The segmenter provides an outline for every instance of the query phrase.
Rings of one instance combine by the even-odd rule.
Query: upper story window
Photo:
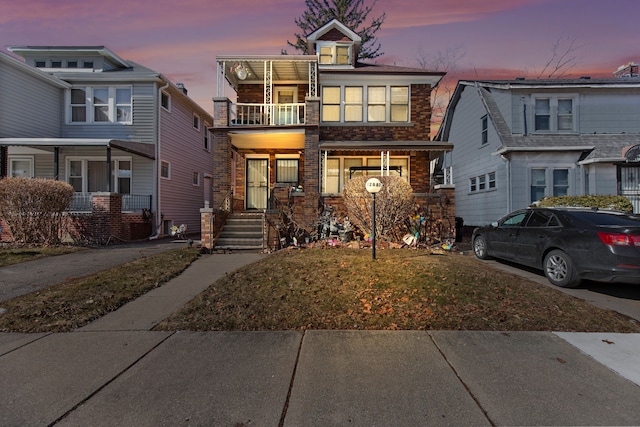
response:
[[[410,93],[409,86],[322,86],[322,122],[341,122],[345,123],[356,122],[381,123],[388,122],[409,122],[409,107]]]
[[[211,150],[210,149],[211,133],[209,129],[210,125],[209,124],[205,124],[205,129],[203,133],[203,149],[207,151]]]
[[[575,113],[575,97],[571,96],[566,97],[552,96],[534,96],[534,130],[542,132],[572,132],[576,130],[574,117]]]
[[[68,93],[67,123],[113,123],[132,124],[132,87],[77,87],[71,89]]]
[[[169,94],[165,92],[161,92],[161,104],[162,108],[166,109],[166,110],[170,111],[170,96]]]
[[[193,117],[193,128],[199,131],[200,129],[200,118],[198,115],[194,114]]]
[[[482,133],[481,136],[481,143],[483,146],[488,143],[488,119],[487,115],[486,115],[481,118]]]
[[[350,44],[341,44],[332,42],[330,43],[319,43],[317,48],[319,59],[319,65],[351,65],[351,53],[352,49]]]

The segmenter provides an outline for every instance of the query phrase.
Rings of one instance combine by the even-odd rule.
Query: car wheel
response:
[[[564,252],[560,250],[551,250],[545,257],[543,266],[545,275],[551,283],[557,286],[567,288],[572,288],[578,286],[581,281],[578,277],[577,272],[570,257]]]
[[[477,236],[473,241],[473,248],[475,256],[479,259],[480,259],[484,260],[489,258],[487,251],[487,246],[485,238],[482,236]]]

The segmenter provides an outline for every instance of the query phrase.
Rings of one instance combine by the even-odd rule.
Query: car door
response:
[[[534,267],[539,267],[540,265],[542,254],[547,246],[549,241],[553,240],[554,235],[558,233],[561,227],[557,217],[552,212],[544,210],[533,210],[520,228],[513,243],[515,252],[518,258],[513,261]]]
[[[526,223],[526,220],[529,214],[529,211],[517,211],[510,214],[499,221],[498,226],[494,229],[489,243],[491,250],[491,255],[499,258],[510,259],[518,258],[518,255],[515,251],[514,245],[520,229],[523,223]]]

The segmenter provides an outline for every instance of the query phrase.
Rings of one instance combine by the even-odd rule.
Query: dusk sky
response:
[[[104,45],[123,58],[134,61],[164,74],[173,82],[184,82],[190,96],[208,111],[212,111],[212,98],[215,94],[215,55],[242,54],[279,54],[283,48],[295,53],[286,43],[298,29],[294,21],[305,9],[305,0],[180,0],[0,0],[0,40],[4,48],[11,45]],[[375,62],[413,67],[418,65],[418,51],[428,58],[447,50],[454,50],[457,56],[455,77],[484,79],[534,77],[552,55],[554,42],[562,41],[561,46],[567,46],[568,40],[575,40],[578,62],[572,73],[577,76],[610,77],[617,67],[630,61],[640,62],[640,45],[638,41],[640,0],[378,0],[371,15],[386,13],[387,17],[377,36],[384,54]]]

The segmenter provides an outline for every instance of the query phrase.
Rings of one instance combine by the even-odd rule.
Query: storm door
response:
[[[268,192],[269,185],[268,178],[268,159],[247,159],[246,176],[246,209],[250,210],[254,209],[263,210],[267,208]]]
[[[619,186],[620,190],[619,194],[628,198],[632,204],[634,213],[640,213],[640,166],[619,166]]]

